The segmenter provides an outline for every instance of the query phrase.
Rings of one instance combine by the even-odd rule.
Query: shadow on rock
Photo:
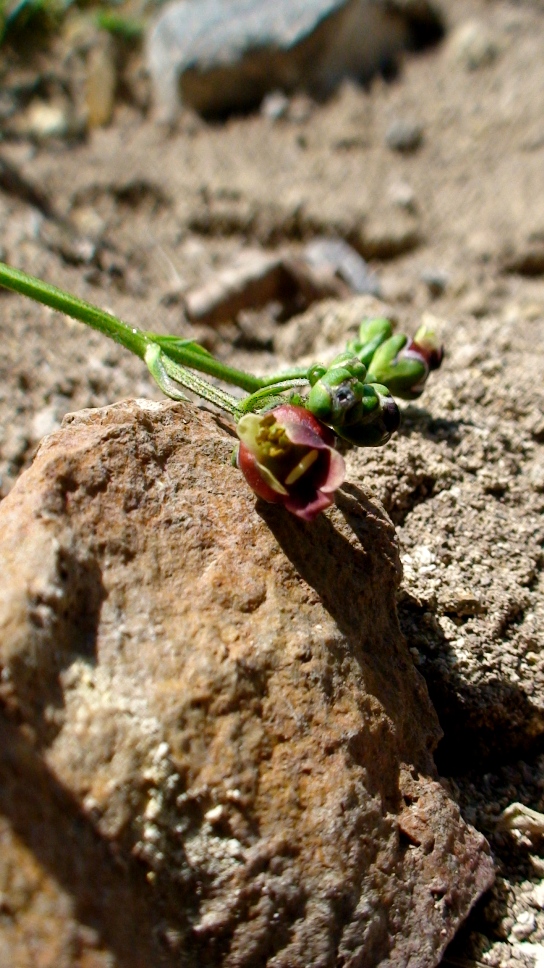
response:
[[[462,428],[468,424],[463,420],[452,420],[434,417],[428,410],[422,407],[411,404],[403,410],[400,428],[398,432],[400,436],[409,438],[414,434],[434,442],[444,441],[453,446],[459,445],[462,439],[461,434]]]
[[[116,850],[96,830],[91,820],[83,812],[75,799],[48,769],[40,755],[17,727],[0,713],[0,811],[9,821],[15,834],[33,854],[40,864],[71,897],[74,917],[98,934],[98,946],[105,946],[114,954],[119,968],[146,968],[164,966],[183,966],[179,951],[168,950],[168,925],[174,922],[179,929],[182,912],[189,912],[194,891],[180,890],[174,892],[169,882],[167,892],[162,891],[160,880],[151,892],[145,868],[127,853]]]
[[[369,770],[371,789],[381,792],[385,804],[398,804],[399,791],[397,782],[384,790],[385,777],[394,775],[398,782],[398,768],[384,771],[383,756],[386,748],[404,755],[409,750],[409,760],[413,762],[414,750],[420,749],[420,761],[414,765],[425,775],[435,775],[429,749],[437,743],[440,733],[422,681],[404,645],[394,608],[386,609],[383,602],[392,601],[400,573],[393,527],[383,510],[369,499],[363,490],[351,484],[345,484],[336,497],[337,512],[330,518],[323,515],[310,524],[300,521],[274,506],[259,502],[257,509],[303,580],[314,589],[345,639],[344,643],[334,641],[329,644],[332,654],[346,648],[359,665],[367,689],[382,705],[394,729],[396,743],[385,743],[380,736],[373,736],[362,718],[362,729],[349,744],[351,754]],[[423,721],[416,723],[404,713],[407,708],[413,709],[414,693],[421,705]],[[371,638],[363,633],[369,622],[363,622],[362,615],[374,617]],[[372,741],[376,746],[374,758],[368,746]]]
[[[484,771],[492,766],[523,755],[533,753],[542,748],[542,736],[532,742],[528,738],[527,723],[539,718],[539,711],[522,688],[495,675],[488,680],[471,686],[466,677],[456,670],[458,660],[449,642],[436,621],[429,620],[428,608],[404,592],[397,607],[400,625],[410,647],[416,648],[424,657],[421,669],[444,734],[435,752],[435,761],[440,774],[444,776],[461,775],[477,765]]]
[[[17,695],[17,712],[34,731],[37,743],[44,749],[52,742],[62,725],[63,689],[60,680],[63,671],[78,657],[94,665],[96,661],[96,641],[102,605],[107,594],[103,584],[100,563],[92,556],[79,557],[70,547],[60,546],[54,553],[55,561],[47,584],[38,586],[30,593],[28,618],[33,637],[33,649],[13,652],[9,666],[9,688],[1,690],[9,710],[11,694]]]

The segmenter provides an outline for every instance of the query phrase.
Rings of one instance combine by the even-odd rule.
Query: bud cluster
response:
[[[427,327],[420,327],[413,340],[402,334],[393,334],[391,322],[383,317],[364,321],[355,340],[327,366],[318,362],[305,371],[309,387],[306,396],[292,395],[291,402],[261,413],[249,413],[239,421],[237,431],[241,441],[237,462],[253,490],[268,502],[281,503],[299,518],[311,520],[332,501],[333,490],[343,481],[344,464],[333,458],[331,431],[354,446],[380,446],[387,442],[400,425],[400,412],[393,395],[406,399],[415,399],[421,394],[430,371],[440,366],[443,354],[434,334]]]

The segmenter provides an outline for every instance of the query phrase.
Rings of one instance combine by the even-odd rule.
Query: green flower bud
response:
[[[359,411],[359,420],[355,423],[333,428],[338,435],[355,446],[380,446],[386,443],[398,428],[400,423],[400,414],[397,404],[388,389],[384,386],[377,384],[365,384],[365,398]]]
[[[425,327],[421,327],[412,341],[407,336],[400,334],[392,336],[378,347],[369,366],[368,381],[381,383],[387,386],[394,395],[406,399],[414,399],[421,395],[430,370],[438,368],[441,364],[443,353],[434,333]]]
[[[331,363],[329,369],[334,369],[338,367],[345,367],[352,376],[363,382],[366,377],[367,367],[361,362],[359,358],[348,349],[334,359]]]
[[[358,407],[365,394],[365,386],[363,382],[366,375],[366,368],[356,359],[347,354],[342,354],[314,384],[311,389],[306,404],[307,408],[320,420],[327,424],[335,427],[350,423],[357,419],[356,414],[351,412]]]
[[[375,352],[382,343],[392,335],[392,326],[390,321],[383,317],[364,320],[360,326],[358,338],[348,343],[348,350],[355,354],[362,363],[368,368]]]
[[[307,376],[309,382],[312,387],[327,373],[327,367],[323,364],[317,363],[308,369]]]

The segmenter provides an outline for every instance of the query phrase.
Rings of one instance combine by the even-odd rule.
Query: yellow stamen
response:
[[[315,462],[319,455],[319,451],[315,449],[308,452],[294,468],[285,480],[285,484],[288,486],[294,485]]]

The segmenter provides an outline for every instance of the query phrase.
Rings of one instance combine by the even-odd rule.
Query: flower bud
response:
[[[415,333],[411,346],[411,351],[419,353],[426,361],[429,371],[440,368],[443,358],[444,352],[443,346],[438,343],[437,337],[435,332],[424,324]]]
[[[238,422],[237,431],[240,441],[237,463],[250,486],[259,497],[269,502],[282,504],[292,513],[303,520],[312,521],[325,508],[332,504],[335,490],[342,484],[345,476],[344,460],[334,447],[334,434],[303,407],[283,404],[265,413],[244,415]]]
[[[366,319],[361,323],[357,339],[348,343],[348,349],[368,368],[376,350],[382,343],[392,335],[392,326],[390,321],[384,317]]]
[[[367,447],[372,446],[381,446],[387,442],[400,425],[400,411],[393,397],[387,387],[377,384],[365,384],[365,395],[360,407],[357,421],[341,427],[334,428],[338,435],[355,446]]]
[[[434,333],[423,325],[412,340],[401,334],[393,335],[378,347],[369,366],[368,381],[381,383],[386,386],[394,395],[404,399],[415,399],[421,395],[430,370],[438,368],[442,362],[443,352]]]
[[[366,368],[357,358],[345,352],[335,359],[325,373],[320,374],[318,379],[313,384],[307,399],[307,407],[318,419],[331,426],[335,427],[358,421],[357,410],[365,394],[364,383]],[[317,376],[320,370],[314,366],[312,375]]]

